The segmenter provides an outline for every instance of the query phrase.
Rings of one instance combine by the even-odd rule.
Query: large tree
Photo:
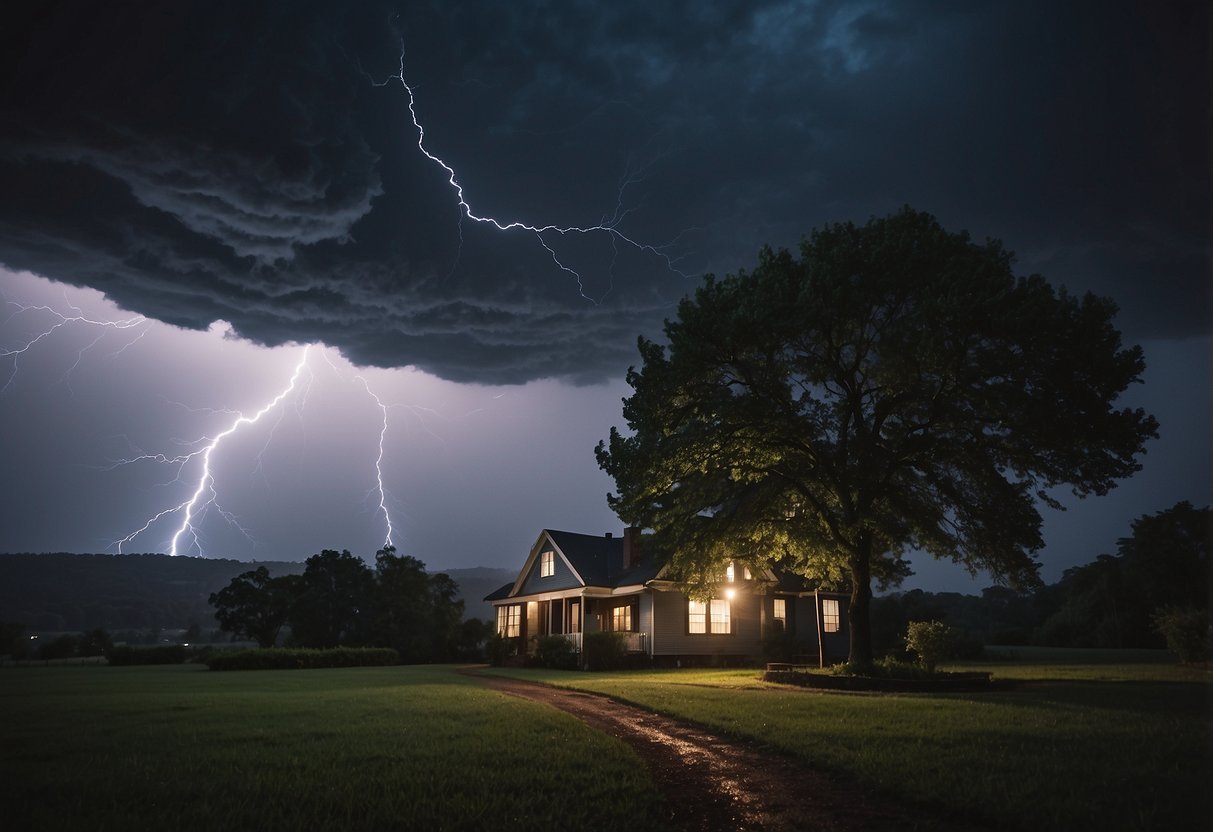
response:
[[[727,561],[780,562],[811,579],[850,586],[850,659],[862,665],[872,659],[869,614],[872,581],[895,582],[908,572],[905,557],[913,548],[981,570],[1014,587],[1037,584],[1042,504],[1059,507],[1048,489],[1068,484],[1076,495],[1102,494],[1140,467],[1135,459],[1158,425],[1141,409],[1116,409],[1116,399],[1145,369],[1141,349],[1122,347],[1112,301],[1089,294],[1078,299],[1037,276],[1015,278],[1010,254],[997,242],[973,243],[966,233],[947,233],[931,216],[907,209],[886,218],[823,227],[801,242],[800,256],[763,249],[756,269],[719,280],[710,275],[665,327],[668,348],[640,338],[641,368],[627,374],[633,393],[623,404],[630,435],[615,431],[597,449],[598,464],[614,478],[617,491],[608,501],[625,522],[651,529],[654,546],[669,553],[674,571],[699,596],[710,591]]]
[[[299,585],[299,575],[285,575],[273,579],[266,567],[261,567],[241,574],[232,579],[228,586],[209,596],[209,603],[215,607],[215,616],[224,630],[235,636],[254,640],[262,647],[273,647],[287,619]]]

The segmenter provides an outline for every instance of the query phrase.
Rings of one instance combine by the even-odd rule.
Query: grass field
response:
[[[197,665],[118,668],[91,665],[0,669],[0,830],[140,829],[181,830],[651,828],[660,816],[660,800],[638,758],[624,744],[590,729],[571,717],[536,704],[491,692],[448,668],[406,667],[212,673]]]
[[[606,694],[735,735],[757,739],[812,764],[848,774],[886,794],[942,812],[957,813],[1006,829],[1207,829],[1213,819],[1213,677],[1207,672],[1157,663],[1157,654],[1102,651],[1035,651],[1027,647],[1013,660],[964,665],[964,669],[992,670],[996,677],[1025,679],[1023,687],[998,693],[886,695],[813,692],[766,685],[753,670],[708,670],[593,674],[546,671],[510,671],[517,675]]]

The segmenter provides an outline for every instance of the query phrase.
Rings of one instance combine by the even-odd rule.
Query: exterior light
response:
[[[727,588],[724,593],[726,599],[731,600],[735,597],[735,590],[731,588]]]

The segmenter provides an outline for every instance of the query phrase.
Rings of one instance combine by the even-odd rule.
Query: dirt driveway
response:
[[[812,768],[755,744],[727,739],[679,721],[597,695],[497,676],[472,674],[494,690],[552,705],[629,744],[647,763],[657,787],[665,797],[668,823],[677,830],[952,830],[980,828],[971,823],[932,815],[870,795],[852,782]]]

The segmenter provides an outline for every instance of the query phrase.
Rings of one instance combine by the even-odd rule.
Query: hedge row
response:
[[[146,647],[138,647],[126,645],[113,646],[104,652],[109,664],[113,666],[146,665],[177,664],[185,662],[187,658],[187,650],[185,646],[180,644],[172,644]]]
[[[216,652],[203,659],[210,670],[308,669],[338,667],[381,666],[398,664],[400,654],[392,648],[341,648],[327,649],[252,649],[229,652]]]

